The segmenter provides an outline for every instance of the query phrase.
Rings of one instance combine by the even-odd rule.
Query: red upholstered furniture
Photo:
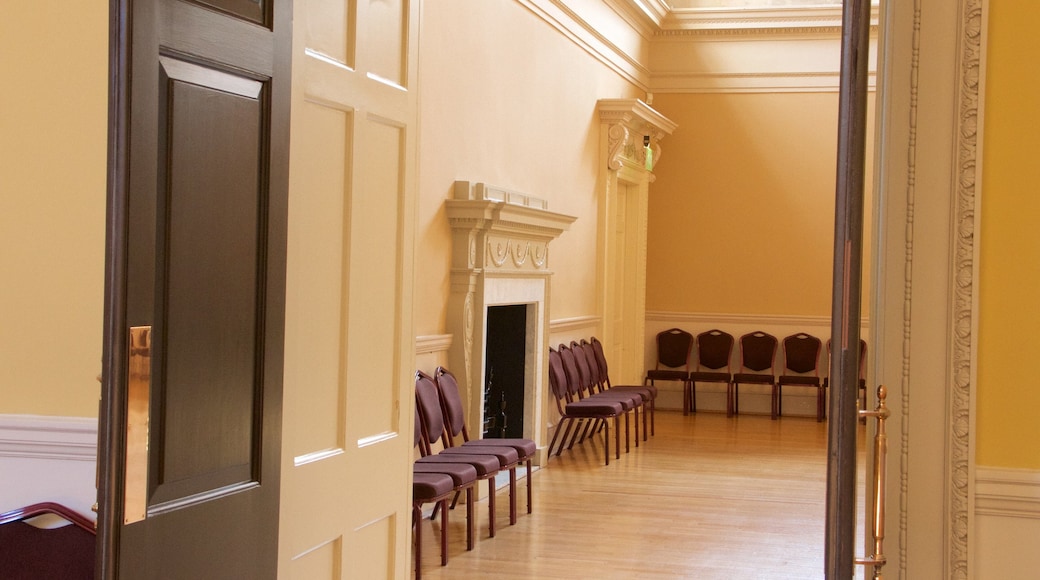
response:
[[[620,459],[620,417],[623,413],[622,405],[615,401],[578,400],[571,394],[566,373],[561,355],[557,350],[549,348],[549,359],[550,388],[557,406],[560,417],[548,450],[550,457],[557,440],[561,440],[555,456],[560,455],[572,429],[577,433],[586,423],[601,421],[604,428],[604,450],[605,464],[609,466],[610,444],[610,423],[613,422],[615,435],[615,456]]]
[[[729,385],[733,379],[731,361],[734,339],[732,335],[718,329],[714,329],[698,334],[696,338],[696,353],[694,369],[689,375],[689,385],[690,393],[688,399],[691,412],[696,412],[696,383],[703,382],[724,383],[727,387],[727,396],[729,393]],[[727,404],[727,414],[732,416],[732,411]],[[729,404],[729,395],[726,400]]]
[[[825,414],[825,398],[824,389],[819,372],[819,361],[821,350],[821,340],[806,333],[797,333],[786,337],[782,340],[783,347],[784,369],[778,379],[774,389],[772,418],[776,418],[782,415],[782,390],[784,386],[814,388],[817,393],[817,421],[823,421]]]
[[[96,536],[94,524],[91,520],[57,503],[45,502],[28,506],[0,514],[0,578],[7,580],[36,580],[40,579],[89,580],[94,577]],[[47,529],[35,526],[25,521],[46,514],[58,516],[68,521],[68,525]]]
[[[655,419],[655,408],[658,391],[657,387],[648,381],[643,385],[634,386],[624,385],[614,385],[610,377],[608,365],[601,341],[595,337],[591,337],[590,343],[600,374],[600,382],[608,389],[614,388],[635,389],[645,389],[649,391],[651,399],[649,424],[650,428],[650,434],[654,435]],[[646,440],[646,432],[647,422],[644,416],[644,440]]]
[[[532,462],[538,447],[533,440],[522,438],[495,438],[471,440],[465,422],[465,412],[455,376],[445,368],[439,366],[435,371],[434,376],[444,413],[447,442],[451,447],[460,444],[463,448],[479,446],[510,446],[517,452],[519,461],[526,463],[527,473],[527,513],[532,513]],[[515,521],[515,500],[511,505],[511,519]],[[455,440],[461,436],[461,443]]]
[[[480,446],[452,447],[447,437],[439,393],[434,379],[421,371],[417,371],[415,383],[417,409],[420,415],[422,434],[426,456],[418,462],[456,461],[470,464],[477,470],[479,479],[488,481],[489,499],[489,536],[495,537],[496,490],[495,477],[503,469],[509,473],[509,487],[511,524],[515,524],[515,502],[516,470],[519,460],[519,455],[512,447],[502,446]],[[433,444],[441,443],[444,447],[435,454],[431,453]]]
[[[741,372],[735,373],[729,389],[729,398],[727,407],[728,415],[739,414],[739,384],[755,384],[770,385],[775,391],[775,357],[777,346],[777,339],[773,336],[762,331],[756,331],[743,335],[740,339],[740,348]]]
[[[684,416],[691,407],[688,399],[690,395],[689,378],[689,366],[694,340],[692,335],[688,332],[678,328],[672,328],[661,332],[656,335],[657,354],[655,368],[647,371],[645,383],[654,385],[657,380],[676,381],[681,382],[684,396],[683,408]]]

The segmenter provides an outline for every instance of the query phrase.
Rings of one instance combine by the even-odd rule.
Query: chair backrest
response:
[[[416,402],[421,419],[423,437],[427,445],[443,440],[445,447],[450,447],[451,443],[446,437],[446,432],[440,400],[436,384],[433,378],[421,371],[417,371],[415,380]]]
[[[420,450],[420,455],[424,456],[428,454],[428,450],[423,442],[423,437],[419,406],[417,401],[414,414],[415,420],[413,442],[413,449],[417,446]]]
[[[568,395],[567,379],[561,355],[554,348],[550,347],[548,359],[549,369],[549,379],[550,387],[558,406],[558,410],[563,414],[563,409],[562,402],[566,400]]]
[[[563,366],[567,377],[567,383],[570,400],[580,399],[584,397],[583,390],[582,379],[580,375],[574,353],[567,345],[561,343],[558,348],[560,354],[563,362]]]
[[[743,335],[740,339],[741,361],[742,367],[758,372],[762,372],[768,369],[773,373],[775,356],[778,342],[775,337],[762,331],[757,331]]]
[[[808,373],[818,374],[818,368],[821,345],[820,339],[806,333],[797,333],[784,338],[783,343],[784,350],[785,370],[803,374]]]
[[[715,370],[725,367],[729,368],[731,364],[731,358],[734,339],[732,335],[717,329],[713,329],[699,334],[696,339],[697,347],[697,358],[698,368],[705,368]]]
[[[59,504],[43,502],[0,514],[0,578],[93,578],[95,557],[96,535],[93,522],[84,516]],[[67,520],[71,524],[55,528],[37,527],[25,521],[46,514]]]
[[[678,328],[674,328],[658,333],[656,337],[657,349],[657,358],[656,369],[664,367],[675,369],[685,367],[687,371],[694,339],[692,334]]]
[[[464,441],[469,441],[469,435],[465,423],[465,411],[457,381],[453,374],[443,367],[439,367],[435,370],[434,377],[444,414],[445,425],[450,439],[462,435]]]
[[[583,346],[576,341],[572,341],[569,347],[574,356],[576,365],[579,371],[581,388],[583,392],[590,393],[594,393],[598,382],[593,376],[592,367],[597,366],[597,370],[596,374],[598,375],[598,366],[596,365],[590,365]]]
[[[600,382],[607,388],[611,387],[607,363],[604,350],[601,342],[595,337],[591,337],[590,341],[600,374]]]
[[[583,339],[580,344],[585,356],[587,366],[588,366],[592,382],[601,392],[604,388],[602,375],[593,346],[587,340]]]

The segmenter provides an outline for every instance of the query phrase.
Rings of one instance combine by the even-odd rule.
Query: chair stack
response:
[[[442,511],[442,566],[447,564],[447,510],[454,507],[462,490],[467,492],[467,549],[471,551],[473,544],[474,517],[472,492],[479,481],[488,481],[489,537],[496,536],[496,476],[503,471],[509,474],[510,525],[516,524],[516,468],[522,461],[527,463],[527,512],[532,513],[532,461],[538,446],[531,440],[518,438],[470,440],[464,420],[464,410],[455,377],[446,369],[439,367],[432,376],[418,370],[415,377],[416,401],[415,441],[421,457],[413,463],[413,525],[416,530],[416,579],[421,575],[421,504],[435,502],[434,518],[438,509]],[[449,507],[446,499],[455,496]],[[448,489],[446,475],[453,485]],[[456,445],[456,437],[463,440]],[[441,448],[434,453],[434,446]]]
[[[559,456],[565,448],[569,449],[600,432],[604,433],[604,461],[609,466],[610,454],[610,427],[614,426],[615,458],[620,459],[621,439],[621,418],[625,424],[625,452],[630,452],[632,442],[639,447],[639,422],[643,423],[643,441],[647,440],[647,424],[652,425],[657,389],[647,385],[612,385],[601,342],[592,336],[589,340],[574,341],[549,349],[550,387],[557,405],[560,419],[549,447],[549,456]],[[630,437],[634,425],[634,437]]]

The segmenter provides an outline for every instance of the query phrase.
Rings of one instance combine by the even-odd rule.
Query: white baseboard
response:
[[[97,420],[92,418],[25,415],[0,415],[0,512],[46,501],[60,503],[89,517],[93,516],[90,508],[96,500],[96,468]]]

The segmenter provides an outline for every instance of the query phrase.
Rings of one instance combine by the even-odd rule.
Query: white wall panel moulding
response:
[[[979,465],[976,469],[975,502],[975,513],[983,515],[1040,519],[1040,471],[1036,470],[983,467]]]
[[[35,415],[6,415],[0,415],[0,457],[85,461],[94,462],[96,458],[97,436],[97,420],[92,418],[39,416]]]

